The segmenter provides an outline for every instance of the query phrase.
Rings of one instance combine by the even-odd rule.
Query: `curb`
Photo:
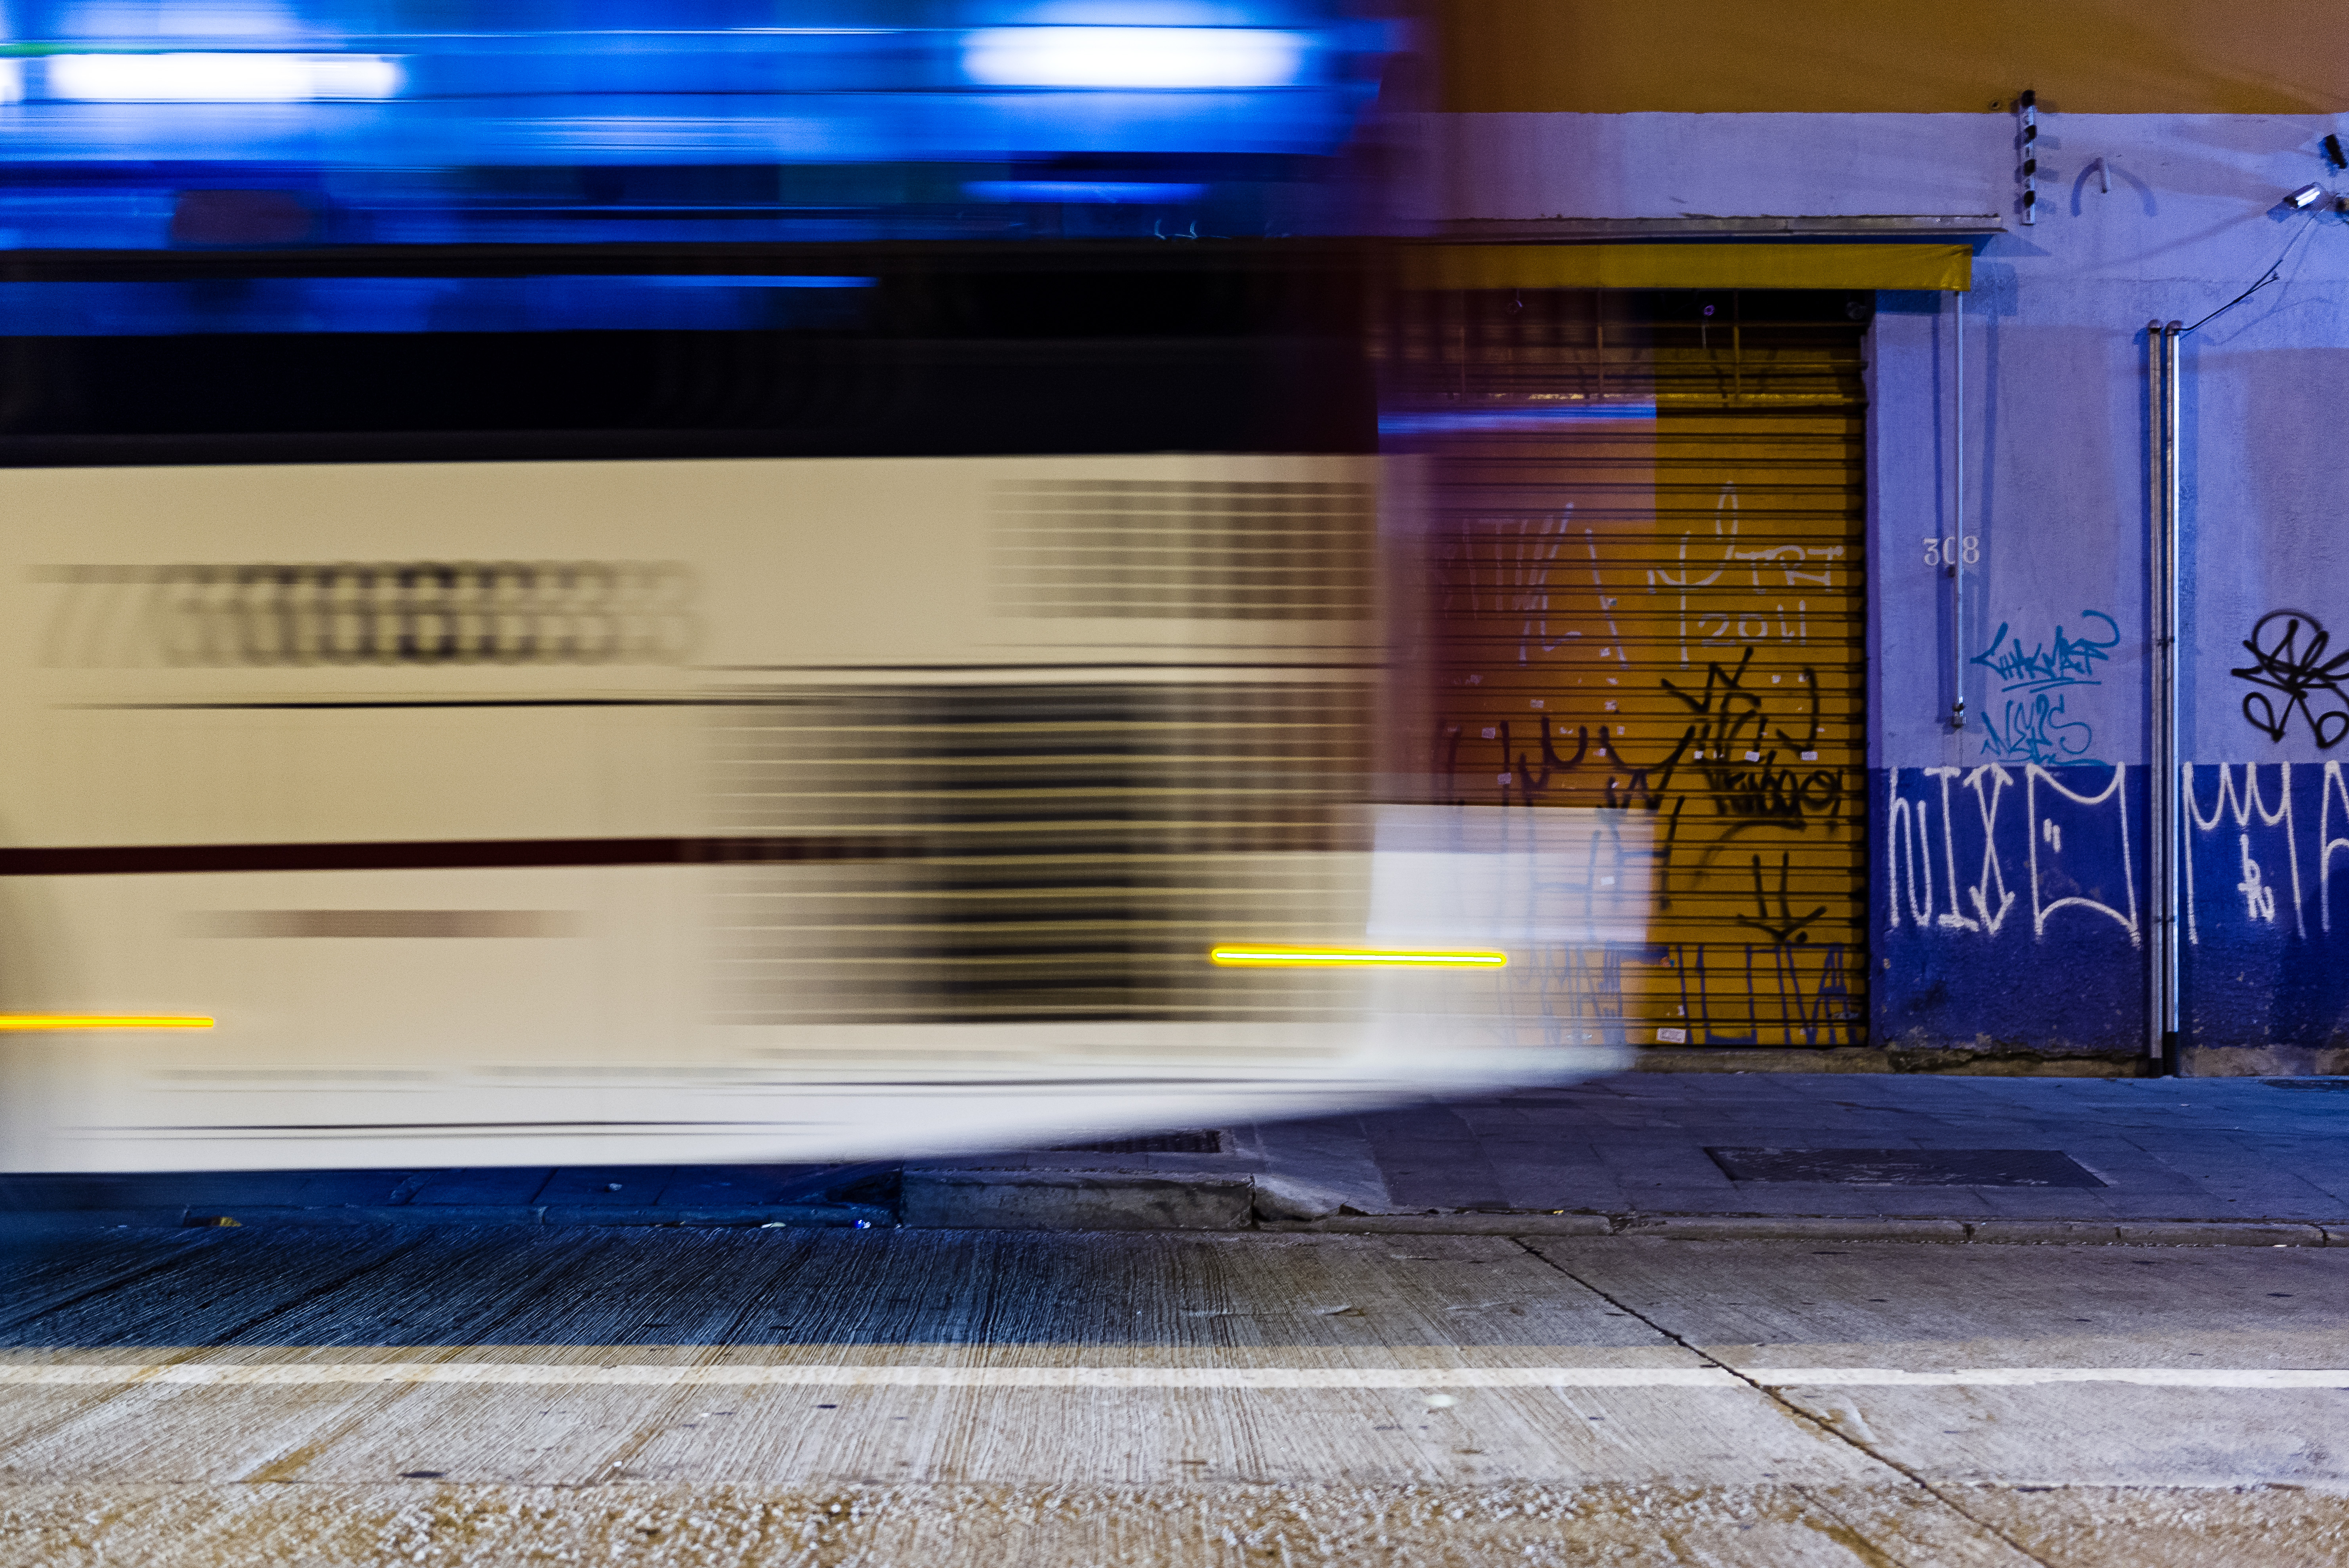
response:
[[[228,1206],[98,1211],[0,1212],[0,1240],[126,1228],[436,1226],[994,1230],[1050,1232],[1173,1232],[1283,1234],[1424,1234],[1708,1242],[1829,1241],[1955,1244],[2349,1247],[2349,1221],[2088,1221],[1867,1216],[1614,1213],[1481,1211],[1367,1213],[1343,1210],[1311,1219],[1278,1216],[1296,1199],[1294,1191],[1263,1191],[1247,1177],[1089,1171],[908,1169],[898,1210],[874,1203],[671,1208],[606,1205]]]
[[[1023,1229],[1043,1231],[1210,1231],[1276,1233],[1433,1234],[1727,1241],[1869,1241],[1937,1243],[2131,1245],[2349,1246],[2349,1222],[1971,1220],[1926,1217],[1537,1212],[1484,1211],[1371,1213],[1340,1211],[1311,1218],[1296,1218],[1294,1183],[1259,1191],[1252,1177],[1061,1171],[906,1169],[898,1224],[916,1229]]]
[[[2141,1050],[2054,1052],[1956,1046],[1904,1047],[1892,1046],[1815,1048],[1737,1047],[1723,1047],[1651,1046],[1636,1047],[1630,1070],[1644,1073],[1743,1074],[1747,1073],[1858,1074],[1947,1078],[2134,1078],[2156,1076]]]
[[[1420,1234],[1605,1237],[1615,1233],[1615,1222],[1609,1216],[1599,1214],[1519,1213],[1501,1212],[1464,1212],[1449,1213],[1400,1214],[1340,1214],[1315,1220],[1259,1219],[1253,1228],[1265,1233],[1289,1233]]]
[[[123,1228],[225,1228],[292,1225],[310,1227],[433,1226],[706,1228],[889,1228],[896,1222],[893,1211],[883,1205],[844,1204],[675,1208],[602,1206],[425,1205],[306,1207],[273,1205],[222,1205],[122,1211],[39,1211],[0,1213],[0,1236]]]
[[[1319,1221],[1261,1221],[1257,1228],[1268,1232],[1342,1233],[1408,1233],[1599,1237],[1694,1241],[1830,1241],[2039,1245],[2349,1246],[2349,1223],[2188,1221],[2125,1222],[2009,1220],[1968,1221],[1870,1216],[1568,1215],[1476,1212],[1454,1214],[1331,1216]]]
[[[905,1227],[926,1229],[1019,1229],[1057,1231],[1244,1231],[1254,1227],[1257,1189],[1249,1178],[1058,1171],[928,1170],[909,1167],[904,1173],[898,1220]]]

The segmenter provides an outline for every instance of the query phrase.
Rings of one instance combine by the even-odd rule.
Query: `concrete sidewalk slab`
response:
[[[2310,1081],[1629,1074],[1485,1099],[1228,1130],[1221,1154],[1130,1156],[1082,1150],[1019,1150],[991,1158],[909,1165],[908,1185],[953,1174],[953,1193],[978,1194],[991,1180],[1026,1184],[1020,1212],[1039,1229],[1089,1228],[1119,1181],[1144,1182],[1255,1183],[1255,1225],[1277,1231],[1640,1235],[1712,1239],[1776,1237],[2033,1243],[2166,1241],[2185,1244],[2319,1245],[2349,1241],[2349,1095],[2305,1091]],[[1845,1151],[2029,1151],[2066,1156],[2097,1185],[1979,1185],[1737,1180],[1709,1150],[1734,1148]],[[961,1205],[943,1190],[907,1224],[992,1225],[991,1208]],[[1036,1178],[1052,1171],[1082,1178],[1083,1206],[1057,1207]]]
[[[253,1224],[804,1225],[973,1229],[1262,1231],[2051,1243],[2313,1246],[2349,1244],[2349,1080],[2135,1079],[1636,1073],[1481,1099],[1053,1150],[1022,1150],[887,1166],[263,1172],[0,1178],[0,1226]],[[1936,1171],[2012,1175],[1986,1184],[1882,1176]],[[2048,1185],[2031,1172],[2077,1168],[2095,1185]],[[1714,1150],[1805,1150],[1805,1158],[1757,1161]],[[1751,1180],[1771,1170],[1800,1171],[1803,1181]],[[1867,1180],[1808,1180],[1844,1167]],[[1838,1168],[1835,1151],[1866,1155]]]

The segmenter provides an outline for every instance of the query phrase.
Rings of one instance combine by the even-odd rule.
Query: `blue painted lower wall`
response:
[[[2146,880],[2147,770],[2140,766],[1989,767],[1877,769],[1872,779],[1873,1043],[1894,1047],[1996,1047],[2046,1050],[2140,1051],[2146,1045],[2148,934],[2155,897]],[[2195,1048],[2334,1049],[2349,1047],[2349,779],[2338,764],[2200,764],[2186,767],[2183,995],[2187,1043]]]

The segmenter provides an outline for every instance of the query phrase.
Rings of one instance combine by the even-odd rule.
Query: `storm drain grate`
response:
[[[2268,1087],[2290,1090],[2349,1092],[2349,1077],[2271,1078],[2261,1080]]]
[[[1218,1154],[1224,1152],[1224,1134],[1212,1129],[1172,1131],[1133,1138],[1058,1146],[1052,1152],[1086,1153],[1114,1155],[1181,1154]]]
[[[1705,1151],[1733,1181],[1800,1181],[1867,1186],[2091,1188],[2106,1185],[2061,1151],[2037,1150],[1986,1150],[1708,1148]]]

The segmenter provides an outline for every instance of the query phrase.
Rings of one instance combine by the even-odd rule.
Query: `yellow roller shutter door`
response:
[[[1547,945],[1516,984],[1534,986],[1560,1037],[1667,1045],[1823,1047],[1863,1043],[1866,1008],[1862,331],[1839,299],[1659,296],[1557,290],[1418,294],[1389,341],[1397,447],[1421,453],[1430,518],[1424,663],[1430,668],[1428,750],[1436,799],[1475,806],[1596,810],[1647,863],[1645,939]]]

